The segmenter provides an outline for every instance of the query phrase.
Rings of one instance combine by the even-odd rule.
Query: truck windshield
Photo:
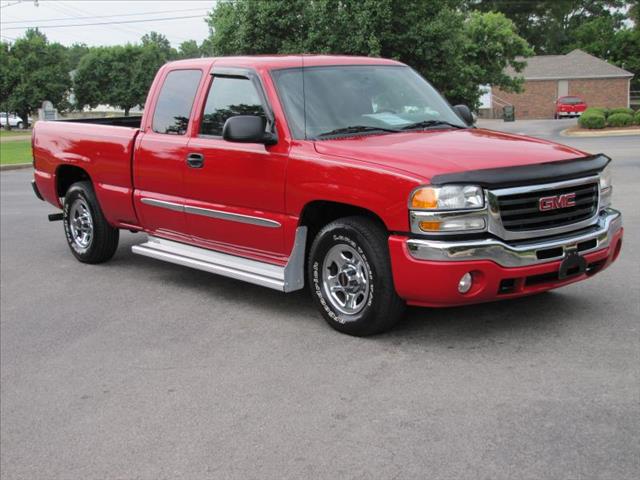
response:
[[[315,139],[341,136],[389,133],[411,129],[440,128],[466,128],[465,124],[436,90],[425,80],[410,68],[405,66],[364,65],[352,66],[305,67],[303,77],[301,68],[277,70],[272,73],[293,136],[297,139]]]

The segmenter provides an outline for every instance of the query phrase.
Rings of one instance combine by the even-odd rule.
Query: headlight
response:
[[[478,186],[468,185],[447,185],[440,187],[422,187],[414,191],[410,200],[410,208],[420,210],[453,210],[478,209],[484,207],[484,194],[482,188]]]
[[[607,166],[599,175],[600,195],[600,207],[603,208],[609,207],[611,204],[612,192],[613,190],[611,172],[611,167]]]
[[[484,192],[481,187],[473,185],[448,185],[440,187],[430,186],[421,187],[413,191],[409,201],[411,231],[418,234],[429,233],[444,234],[462,232],[477,232],[486,230],[487,224],[487,211],[485,207]]]

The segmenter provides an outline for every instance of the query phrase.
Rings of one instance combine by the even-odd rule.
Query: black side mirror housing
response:
[[[261,143],[267,145],[271,145],[277,143],[277,138],[273,133],[265,132],[266,124],[266,118],[261,116],[247,115],[241,115],[228,118],[223,127],[222,135],[224,140],[240,143]]]
[[[474,118],[472,113],[468,106],[460,104],[453,107],[458,115],[466,124],[470,126],[474,124]]]

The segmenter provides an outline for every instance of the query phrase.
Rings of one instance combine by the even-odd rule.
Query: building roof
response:
[[[523,76],[527,80],[546,80],[600,78],[631,78],[634,74],[578,49],[576,49],[565,55],[545,55],[526,58],[527,65],[522,72],[517,73],[510,67],[506,72],[512,76]]]

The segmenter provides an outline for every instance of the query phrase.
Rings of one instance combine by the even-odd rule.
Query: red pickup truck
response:
[[[36,196],[63,210],[49,219],[62,219],[70,250],[80,262],[97,263],[111,259],[117,248],[120,229],[145,232],[149,239],[132,248],[135,253],[288,292],[308,287],[321,313],[333,328],[352,335],[369,335],[388,329],[401,317],[405,304],[440,308],[530,295],[588,278],[610,265],[620,252],[623,233],[621,214],[610,207],[612,188],[608,157],[537,139],[475,128],[468,107],[451,105],[425,80],[407,65],[392,60],[339,56],[280,56],[196,59],[168,63],[157,72],[141,118],[38,122],[33,133]]]

